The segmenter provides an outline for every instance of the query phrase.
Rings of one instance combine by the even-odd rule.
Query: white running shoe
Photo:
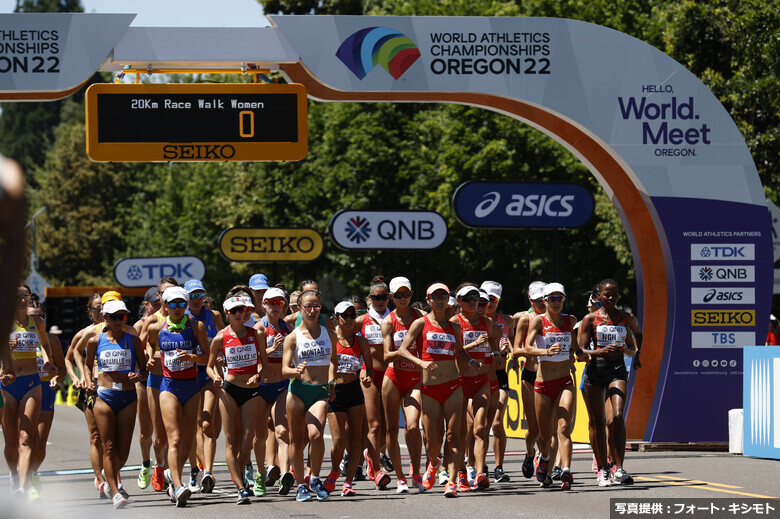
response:
[[[409,493],[409,490],[407,482],[405,479],[400,479],[402,480],[398,480],[396,493],[399,494]]]
[[[609,470],[601,470],[598,474],[597,479],[599,487],[605,487],[611,485],[610,472]]]

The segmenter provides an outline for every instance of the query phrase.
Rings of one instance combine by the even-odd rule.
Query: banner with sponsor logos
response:
[[[205,275],[205,266],[200,258],[193,256],[175,256],[173,257],[151,257],[123,258],[117,261],[114,266],[114,275],[118,283],[124,287],[149,287],[157,284],[162,277],[169,276],[176,278],[181,283],[190,279],[202,280]]]
[[[230,228],[222,232],[218,240],[221,254],[226,260],[241,262],[310,262],[315,260],[322,254],[324,247],[322,236],[312,229],[258,228]]]
[[[444,218],[436,212],[428,211],[402,211],[343,210],[336,213],[332,218],[330,224],[330,235],[335,244],[342,249],[395,249],[418,250],[433,249],[441,245],[447,237],[448,229]]]
[[[486,108],[526,122],[560,142],[587,166],[611,198],[623,221],[635,259],[640,307],[637,313],[644,330],[643,367],[629,376],[628,437],[657,441],[694,441],[727,440],[727,409],[738,407],[742,372],[741,348],[765,333],[772,288],[772,242],[766,200],[752,157],[736,125],[719,101],[690,71],[650,45],[610,29],[578,21],[548,18],[271,16],[271,21],[300,58],[300,63],[282,63],[279,68],[292,81],[305,84],[311,98],[333,101],[392,102],[452,102]],[[514,221],[501,191],[491,190],[480,206],[455,210],[471,226],[483,221],[474,210],[501,218],[502,227]],[[524,194],[524,199],[513,208],[523,216],[530,207]],[[553,212],[566,211],[561,203]]]

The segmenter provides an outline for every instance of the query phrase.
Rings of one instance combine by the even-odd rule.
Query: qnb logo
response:
[[[699,271],[699,278],[703,281],[710,281],[713,277],[713,269],[710,267],[702,267]]]
[[[360,243],[368,240],[372,231],[370,226],[370,222],[365,218],[358,216],[348,219],[345,231],[349,240],[356,243]]]
[[[556,218],[564,218],[570,216],[573,211],[572,203],[575,199],[575,195],[540,195],[536,194],[524,196],[520,194],[513,194],[505,209],[506,214],[510,216],[544,216]],[[485,199],[475,207],[474,213],[477,218],[484,218],[491,214],[499,204],[501,198],[499,192],[494,191],[484,194]]]
[[[371,27],[355,32],[343,41],[335,55],[361,80],[379,63],[395,80],[399,79],[405,72],[420,56],[420,51],[411,39],[398,31],[385,27]]]

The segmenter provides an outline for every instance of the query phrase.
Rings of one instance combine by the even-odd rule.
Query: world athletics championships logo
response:
[[[349,36],[341,45],[336,53],[338,58],[361,80],[379,63],[397,81],[404,73],[420,56],[420,51],[410,38],[395,30],[384,27],[369,27],[356,32]]]

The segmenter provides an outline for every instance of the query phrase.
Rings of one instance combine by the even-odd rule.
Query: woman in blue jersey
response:
[[[204,493],[211,493],[214,487],[215,481],[212,474],[217,440],[221,427],[220,414],[217,409],[219,397],[217,390],[206,372],[206,364],[197,365],[201,399],[198,410],[198,427],[196,431],[196,441],[190,453],[191,476],[189,486],[192,491],[200,490]],[[203,306],[206,295],[206,291],[201,281],[193,279],[185,282],[184,287],[189,296],[187,316],[204,324],[209,343],[213,340],[217,333],[225,327],[219,312],[209,310]],[[204,474],[199,487],[197,482],[198,470],[197,462],[198,454],[203,467]]]
[[[199,398],[195,398],[200,390],[197,377],[197,363],[207,363],[209,353],[209,342],[203,323],[187,317],[185,312],[189,297],[185,289],[178,287],[172,287],[165,290],[162,297],[168,313],[165,319],[149,326],[147,350],[159,349],[163,375],[159,397],[161,414],[168,441],[168,460],[170,475],[169,495],[178,507],[184,507],[191,493],[190,489],[182,484],[182,470],[189,454],[195,431]]]
[[[3,430],[5,441],[5,457],[11,473],[11,488],[14,493],[23,495],[31,489],[31,471],[35,434],[40,413],[42,395],[37,359],[37,350],[40,345],[46,356],[47,371],[56,374],[56,367],[48,361],[52,356],[45,330],[45,324],[42,318],[27,315],[27,310],[31,292],[28,285],[22,283],[18,286],[14,310],[15,315],[9,344],[13,366],[3,366],[7,373],[2,378],[2,396],[4,401]],[[15,376],[7,372],[11,368]],[[34,500],[35,492],[30,495]]]
[[[98,367],[97,388],[91,379],[87,379],[87,391],[96,394],[93,410],[103,445],[103,465],[106,479],[112,495],[114,508],[126,507],[128,495],[119,484],[119,473],[128,458],[136,417],[136,408],[137,396],[135,384],[146,372],[145,355],[139,338],[125,331],[125,327],[129,311],[123,301],[107,301],[103,306],[103,313],[105,317],[104,333],[90,338],[87,343],[86,365],[91,365],[96,358]]]
[[[298,487],[296,501],[308,501],[312,499],[310,490],[314,492],[319,501],[330,496],[319,477],[325,447],[323,435],[327,411],[327,402],[335,397],[335,379],[337,371],[337,342],[335,334],[318,323],[322,306],[318,291],[304,290],[299,299],[302,322],[285,340],[282,367],[282,374],[290,379],[286,405],[290,436],[290,454]],[[304,450],[307,438],[309,443],[310,484],[306,485],[304,479]]]

